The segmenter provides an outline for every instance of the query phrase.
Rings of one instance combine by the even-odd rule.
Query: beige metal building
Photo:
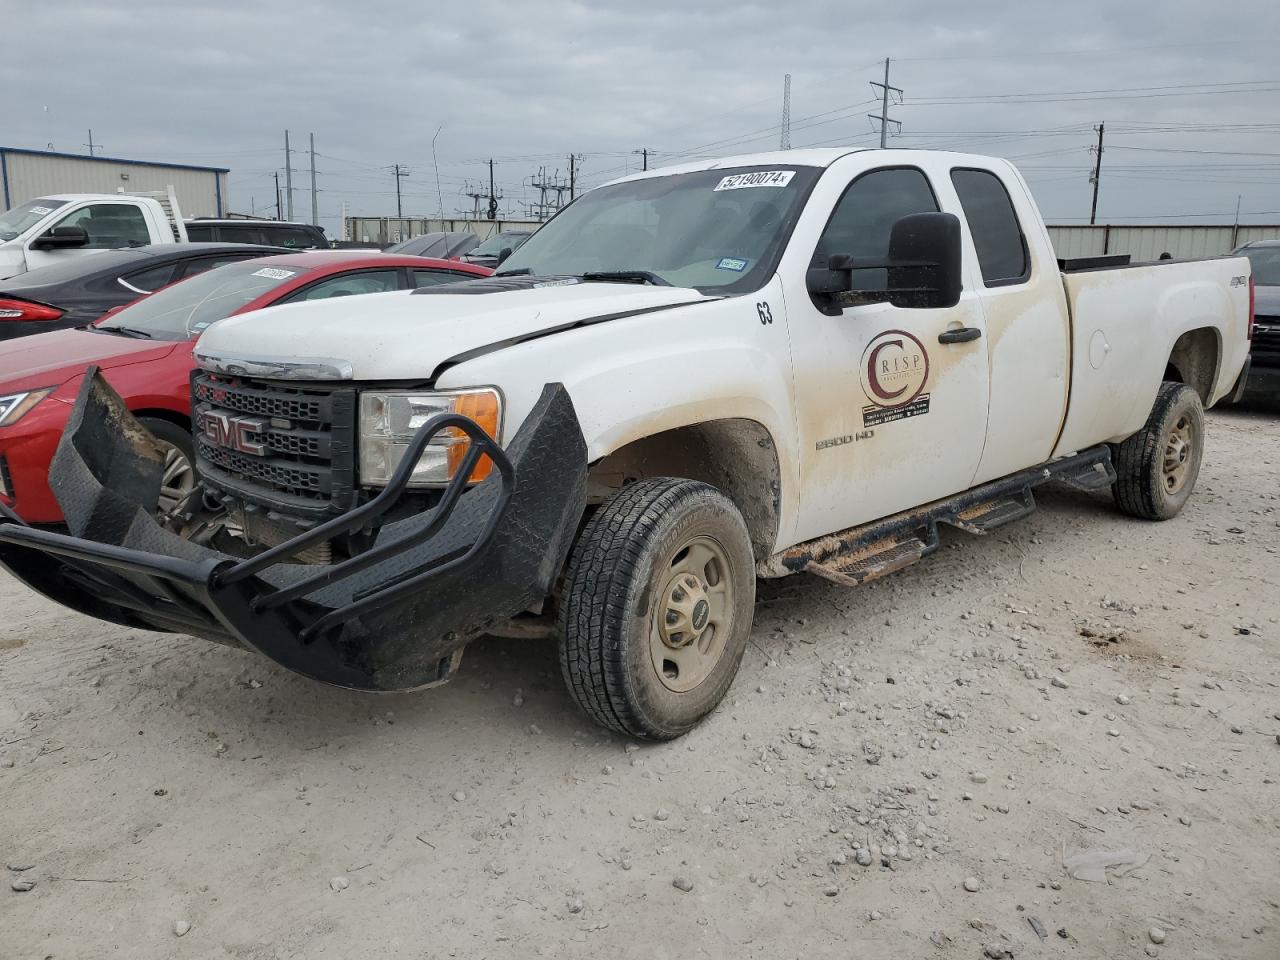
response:
[[[344,239],[364,243],[374,243],[385,246],[428,233],[441,232],[472,232],[482,241],[497,233],[510,230],[534,231],[543,224],[541,220],[490,220],[395,217],[366,217],[352,216],[346,218],[344,225]]]
[[[1110,254],[1129,254],[1135,261],[1154,260],[1167,251],[1174,258],[1210,257],[1226,254],[1240,245],[1253,240],[1280,239],[1280,225],[1145,225],[1099,224],[1095,225],[1048,225],[1049,233],[1057,256],[1061,258],[1089,257]]]
[[[0,199],[5,209],[41,196],[69,193],[127,193],[137,191],[162,191],[173,185],[183,217],[226,215],[228,169],[223,168],[152,162],[5,147],[0,146]]]

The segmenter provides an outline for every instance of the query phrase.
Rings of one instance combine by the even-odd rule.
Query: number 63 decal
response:
[[[768,302],[762,301],[756,303],[757,312],[761,325],[773,324],[773,317]]]

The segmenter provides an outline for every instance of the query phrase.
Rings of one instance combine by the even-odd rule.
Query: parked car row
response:
[[[195,484],[189,379],[193,368],[192,348],[199,335],[216,321],[275,305],[418,288],[488,276],[491,270],[464,262],[360,251],[282,252],[279,248],[227,243],[198,243],[117,250],[44,268],[0,283],[0,441],[0,501],[30,523],[58,523],[63,516],[48,486],[49,466],[87,368],[94,365],[161,442],[167,454],[158,508],[172,509]]]

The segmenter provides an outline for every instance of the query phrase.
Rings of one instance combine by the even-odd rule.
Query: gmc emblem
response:
[[[259,418],[233,416],[224,413],[204,412],[200,414],[199,427],[201,433],[210,443],[246,454],[256,456],[264,456],[266,452],[265,444],[250,439],[250,435],[262,433],[267,425],[267,420]]]

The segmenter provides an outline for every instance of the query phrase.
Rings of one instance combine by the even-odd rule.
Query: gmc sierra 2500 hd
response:
[[[33,588],[75,609],[116,623],[191,634],[257,651],[304,675],[363,691],[406,690],[448,680],[468,642],[484,632],[556,633],[571,696],[599,723],[635,736],[672,739],[698,723],[729,689],[750,634],[756,579],[806,571],[850,586],[901,567],[935,550],[941,523],[979,534],[1034,510],[1033,488],[1049,480],[1112,491],[1121,511],[1156,521],[1177,515],[1195,485],[1205,439],[1203,411],[1241,384],[1251,318],[1249,262],[1241,257],[1153,264],[1057,263],[1027,184],[1008,161],[943,152],[800,150],[693,164],[640,174],[590,191],[558,214],[487,279],[442,287],[269,309],[214,325],[199,341],[193,387],[202,488],[179,512],[153,518],[160,461],[154,446],[98,376],[87,377],[50,476],[73,535],[25,527],[12,515],[0,528],[0,562]]]

